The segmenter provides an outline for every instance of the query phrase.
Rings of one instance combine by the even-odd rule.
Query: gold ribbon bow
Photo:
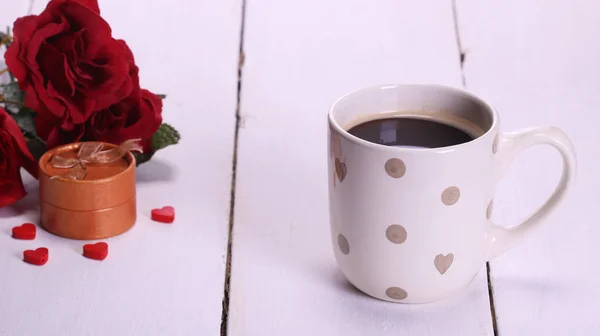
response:
[[[124,142],[117,147],[106,150],[103,150],[104,146],[102,143],[94,142],[86,142],[81,145],[76,158],[66,158],[59,155],[54,155],[51,160],[51,164],[54,168],[65,169],[71,169],[68,173],[58,176],[53,176],[52,179],[61,178],[72,180],[83,180],[87,173],[87,165],[91,163],[94,164],[108,164],[119,160],[129,152],[134,151],[143,152],[141,144],[139,143],[140,139],[132,139]]]

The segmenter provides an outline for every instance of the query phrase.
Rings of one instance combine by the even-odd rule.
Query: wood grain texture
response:
[[[600,104],[600,23],[597,19],[600,3],[596,1],[568,1],[514,0],[490,2],[458,0],[458,8],[461,37],[466,54],[465,73],[468,88],[487,97],[499,110],[504,131],[508,131],[533,125],[546,124],[556,125],[570,134],[577,150],[579,165],[578,182],[564,203],[542,228],[523,243],[490,263],[499,335],[597,335],[599,330],[600,266],[598,262],[600,229],[597,218],[599,181],[598,164],[600,158],[598,127],[600,120],[597,108]],[[494,202],[493,219],[503,225],[515,225],[540,205],[551,192],[558,180],[561,167],[559,155],[549,148],[530,149],[519,157],[500,185]]]
[[[38,228],[38,238],[33,241],[16,241],[9,236],[11,228],[26,221],[37,221],[37,184],[29,178],[26,183],[31,195],[14,206],[0,210],[0,335],[218,335],[221,322],[221,308],[226,255],[236,101],[237,73],[241,4],[239,0],[211,1],[136,1],[100,0],[103,17],[112,25],[114,37],[125,39],[134,52],[140,72],[142,86],[154,92],[168,94],[164,108],[164,120],[174,125],[182,132],[182,143],[158,153],[152,161],[139,167],[137,174],[138,221],[132,230],[121,236],[106,240],[110,246],[108,258],[101,263],[81,256],[83,243],[55,237]],[[51,257],[45,266],[38,267],[21,262],[23,250],[40,246],[49,247]],[[178,213],[174,224],[163,224],[150,221],[150,210],[172,204]],[[34,12],[39,13],[46,4],[37,0]],[[27,11],[25,7],[11,14],[13,20]],[[27,1],[10,1],[10,7]],[[3,20],[10,16],[1,11]]]
[[[229,318],[229,335],[492,335],[492,326],[484,272],[480,274],[461,296],[433,305],[404,305],[382,302],[359,293],[349,285],[338,269],[333,257],[328,220],[326,153],[326,115],[331,102],[348,91],[374,84],[406,82],[432,82],[461,86],[461,76],[450,2],[389,0],[369,2],[359,1],[259,1],[247,0],[245,43],[245,62],[242,81],[241,122],[238,156]]]

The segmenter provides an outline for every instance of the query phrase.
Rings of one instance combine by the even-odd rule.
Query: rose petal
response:
[[[28,37],[32,35],[36,28],[35,16],[25,16],[15,21],[13,31],[14,36],[12,44],[5,53],[5,61],[7,66],[13,75],[18,79],[21,90],[26,90],[28,84],[28,80],[27,76],[28,72],[25,64],[20,57],[22,50],[26,48]]]
[[[48,83],[48,88],[44,87],[42,82],[34,80],[32,90],[27,91],[25,98],[25,105],[37,113],[41,113],[39,108],[35,108],[36,106],[45,105],[44,111],[48,111],[58,117],[64,117],[66,113],[65,105],[55,98],[62,96],[57,91],[53,89],[52,83]],[[29,94],[33,90],[35,90],[35,94]]]
[[[75,95],[75,89],[76,91],[75,82],[75,74],[72,72],[71,67],[68,61],[67,57],[64,57],[64,61],[63,64],[65,73],[64,76],[68,83],[68,85],[71,89],[70,95],[73,96]]]
[[[73,63],[77,59],[75,43],[81,33],[81,31],[69,35],[63,35],[54,40],[51,44],[58,52],[65,55],[69,63]]]
[[[76,54],[76,58],[80,58],[84,57],[85,51],[85,46],[84,42],[83,37],[87,32],[87,28],[83,27],[80,31],[78,31],[75,35],[74,49]]]
[[[61,120],[72,122],[76,124],[80,124],[85,122],[93,112],[94,106],[93,100],[88,100],[79,92],[75,92],[75,94],[67,99],[58,91],[55,88],[53,82],[48,82],[47,87],[47,92],[50,97],[57,98],[53,101],[62,105],[63,114]]]
[[[0,208],[6,206],[13,204],[27,195],[20,175],[14,177],[14,179],[8,179],[0,183]]]
[[[95,58],[99,48],[101,48],[112,39],[112,32],[110,26],[103,18],[80,3],[69,1],[63,1],[57,4],[57,11],[61,13],[75,26],[83,28],[86,27],[86,33],[82,35],[86,46],[86,53],[84,57],[87,59],[91,59]],[[51,2],[57,2],[59,1],[53,0]]]
[[[43,72],[47,80],[53,84],[55,88],[59,88],[62,95],[69,96],[73,96],[75,92],[75,87],[72,73],[70,71],[70,67],[68,61],[67,56],[57,49],[54,45],[44,44],[40,49],[40,54],[45,56],[39,60],[40,68],[41,72]]]
[[[82,70],[81,65],[80,67],[78,63],[75,67],[76,79],[79,84],[84,87],[88,87],[89,86],[91,81],[93,81],[93,77],[87,73]],[[84,65],[86,64],[84,63],[80,63]]]
[[[46,40],[63,32],[69,29],[69,24],[62,17],[59,23],[51,23],[45,26],[44,25],[44,29],[39,29],[35,31],[27,43],[26,50],[27,48],[26,61],[27,66],[31,69],[38,69],[38,58],[39,50]]]
[[[19,163],[26,168],[26,170],[36,177],[37,177],[37,163],[30,152],[26,141],[20,128],[17,123],[5,110],[0,108],[0,130],[4,130],[12,139],[13,142],[16,147],[18,155]]]
[[[25,92],[24,105],[38,114],[46,112],[45,107],[44,107],[40,104],[40,100],[35,90],[34,86],[29,86],[26,90]]]
[[[131,50],[127,44],[126,41],[122,40],[116,40],[116,42],[120,44],[122,47],[127,60],[131,62],[131,63],[135,63],[134,55],[133,54]]]
[[[119,140],[122,141],[134,138],[149,139],[159,128],[162,122],[162,99],[154,94],[147,90],[141,90],[142,96],[140,100],[139,105],[130,111],[130,115],[137,113],[137,118],[128,120],[128,124],[119,131]]]
[[[70,124],[62,124],[64,125],[53,126],[49,134],[47,141],[47,145],[49,148],[53,148],[57,146],[73,142],[77,142],[81,140],[85,132],[85,128],[83,124],[78,125]]]
[[[26,194],[21,180],[20,169],[22,166],[35,177],[37,177],[37,166],[35,161],[27,146],[26,141],[17,123],[5,110],[0,108],[0,151],[3,155],[0,155],[0,160],[4,161],[0,173],[4,182],[2,187],[4,191],[0,193],[0,206],[6,205],[6,202],[13,202],[21,198]]]

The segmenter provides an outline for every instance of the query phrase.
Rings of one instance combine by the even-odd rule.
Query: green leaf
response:
[[[24,97],[25,93],[21,91],[18,82],[11,82],[9,83],[0,85],[1,90],[2,88],[2,93],[4,94],[7,99],[16,100],[16,101],[23,102]]]
[[[152,146],[152,151],[144,153],[133,153],[136,159],[137,166],[149,161],[157,151],[164,148],[178,143],[180,139],[180,135],[178,131],[174,129],[170,124],[163,123],[157,131],[153,136],[151,140]]]
[[[30,151],[36,160],[39,160],[42,155],[46,152],[47,148],[45,143],[42,139],[37,136],[35,126],[35,113],[31,110],[27,108],[23,107],[16,114],[12,114],[13,119],[15,120],[23,133],[24,136],[27,141],[27,145]]]
[[[46,144],[39,138],[37,137],[29,137],[28,134],[24,134],[27,140],[27,145],[29,150],[37,162],[41,157],[47,150]]]
[[[166,99],[167,95],[165,94],[157,94],[158,97],[162,99]]]
[[[17,113],[19,109],[18,105],[23,104],[25,96],[24,92],[21,91],[19,87],[18,82],[12,80],[12,82],[5,84],[0,85],[0,90],[5,100],[12,102],[20,103],[19,104],[6,103],[5,104],[7,111],[13,113]]]
[[[136,165],[138,166],[148,161],[153,157],[154,153],[155,152],[146,153],[142,153],[134,152],[133,154],[136,160]]]
[[[26,107],[22,107],[16,114],[12,114],[12,116],[19,126],[23,132],[27,134],[32,137],[37,137],[34,119],[35,117],[35,112]]]
[[[171,145],[177,144],[181,138],[179,133],[174,127],[164,122],[153,136],[151,140],[152,142],[152,150],[157,151]]]
[[[13,74],[11,74],[13,73],[9,71],[8,73],[11,81],[11,83],[16,83],[16,80]],[[24,93],[22,93],[23,95],[24,97]]]

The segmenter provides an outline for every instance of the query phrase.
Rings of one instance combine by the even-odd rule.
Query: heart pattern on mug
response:
[[[446,254],[448,255],[438,254],[434,259],[434,264],[436,268],[441,275],[445,274],[452,264],[454,260],[454,256],[453,253]]]
[[[341,182],[345,179],[347,172],[347,168],[346,163],[340,161],[339,158],[336,158],[335,161],[335,167],[336,173],[340,182]]]
[[[330,129],[330,157],[341,157],[342,155],[341,138],[339,134],[337,133],[332,129]]]

